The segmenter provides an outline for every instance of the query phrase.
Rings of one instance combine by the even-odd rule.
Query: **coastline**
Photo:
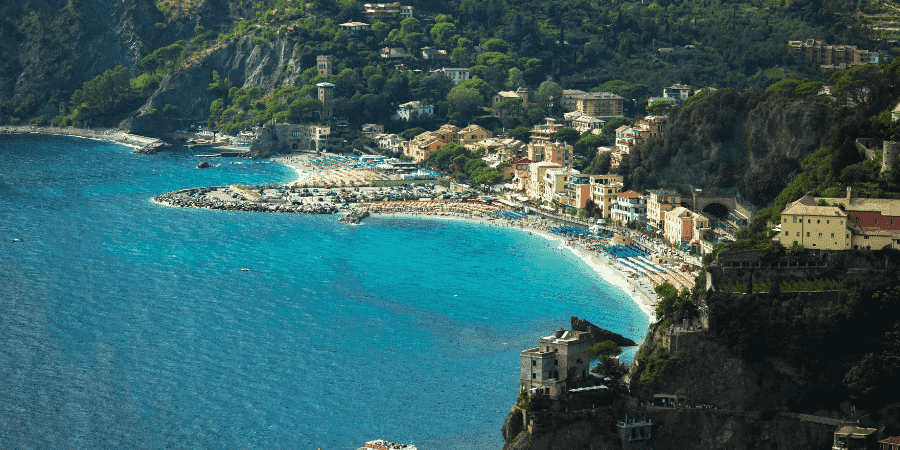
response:
[[[36,134],[58,136],[64,136],[103,141],[116,143],[137,149],[156,143],[160,142],[158,139],[132,134],[126,131],[118,129],[96,128],[97,129],[69,127],[60,128],[47,126],[20,125],[16,126],[8,125],[0,127],[0,133],[9,134]]]
[[[651,304],[657,301],[657,296],[650,286],[630,281],[624,274],[613,267],[604,255],[586,249],[576,241],[570,242],[561,236],[557,236],[523,222],[515,222],[504,219],[489,220],[476,216],[454,215],[432,215],[404,213],[389,213],[371,212],[373,217],[380,217],[466,221],[488,226],[501,226],[521,230],[559,244],[563,248],[570,250],[573,254],[581,259],[590,267],[604,280],[623,291],[640,309],[647,316],[649,324],[656,322],[655,307]]]
[[[500,225],[519,229],[555,242],[568,249],[575,255],[580,258],[603,279],[622,290],[641,310],[647,317],[650,324],[657,321],[654,304],[658,300],[658,296],[653,290],[653,286],[645,283],[645,279],[631,280],[623,273],[615,268],[606,256],[596,251],[590,251],[575,241],[570,242],[562,237],[553,235],[526,222],[515,222],[505,219],[488,220],[479,216],[458,214],[444,215],[431,215],[394,212],[369,212],[374,216],[422,219],[458,220],[467,221],[489,226],[496,226]],[[308,155],[291,155],[270,159],[293,169],[297,174],[297,179],[284,184],[297,185],[310,179],[315,173],[305,165],[309,159]]]

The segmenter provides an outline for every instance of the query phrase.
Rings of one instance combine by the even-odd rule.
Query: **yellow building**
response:
[[[662,229],[665,219],[665,213],[679,206],[681,202],[681,195],[674,191],[668,190],[649,190],[647,204],[647,219],[649,224],[658,229]]]
[[[847,213],[836,206],[819,206],[813,197],[807,195],[788,205],[781,215],[781,228],[779,232],[779,240],[782,245],[789,247],[795,243],[811,249],[840,250],[850,249],[852,244],[852,234],[848,227],[848,218]]]

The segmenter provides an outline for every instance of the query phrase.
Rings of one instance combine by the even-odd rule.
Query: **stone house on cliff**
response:
[[[586,332],[561,329],[556,331],[552,335],[540,338],[540,346],[521,351],[520,382],[520,389],[531,394],[544,394],[556,398],[567,392],[573,382],[587,379],[590,357],[590,334]]]

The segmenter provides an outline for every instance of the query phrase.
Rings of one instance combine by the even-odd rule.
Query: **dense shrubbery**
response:
[[[823,291],[831,291],[843,289],[844,284],[843,280],[821,278],[817,279],[797,280],[782,281],[776,280],[761,280],[752,282],[752,293],[767,293],[775,289],[781,292],[800,292]],[[721,284],[719,289],[723,292],[736,293],[746,293],[748,290],[748,282],[741,282],[734,281]]]
[[[426,166],[448,174],[458,182],[464,183],[468,182],[475,186],[488,187],[494,185],[502,179],[503,175],[499,170],[488,167],[487,163],[480,157],[484,155],[469,150],[454,143],[450,143],[431,154],[425,162]]]
[[[813,409],[827,403],[836,404],[849,397],[865,408],[900,401],[897,388],[887,377],[900,375],[900,349],[895,319],[900,312],[900,286],[897,265],[891,265],[883,272],[846,279],[843,286],[845,290],[835,299],[811,308],[796,296],[774,288],[767,294],[743,295],[716,293],[708,297],[710,330],[719,340],[753,362],[772,357],[784,357],[809,376],[804,389],[793,393],[790,402],[798,408]]]

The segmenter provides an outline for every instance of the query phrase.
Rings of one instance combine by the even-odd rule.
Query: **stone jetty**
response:
[[[310,214],[333,214],[339,210],[335,205],[325,202],[313,202],[305,203],[301,200],[295,200],[296,191],[289,188],[258,186],[244,186],[233,185],[183,189],[163,194],[154,198],[155,202],[174,207],[199,208],[234,211]]]

